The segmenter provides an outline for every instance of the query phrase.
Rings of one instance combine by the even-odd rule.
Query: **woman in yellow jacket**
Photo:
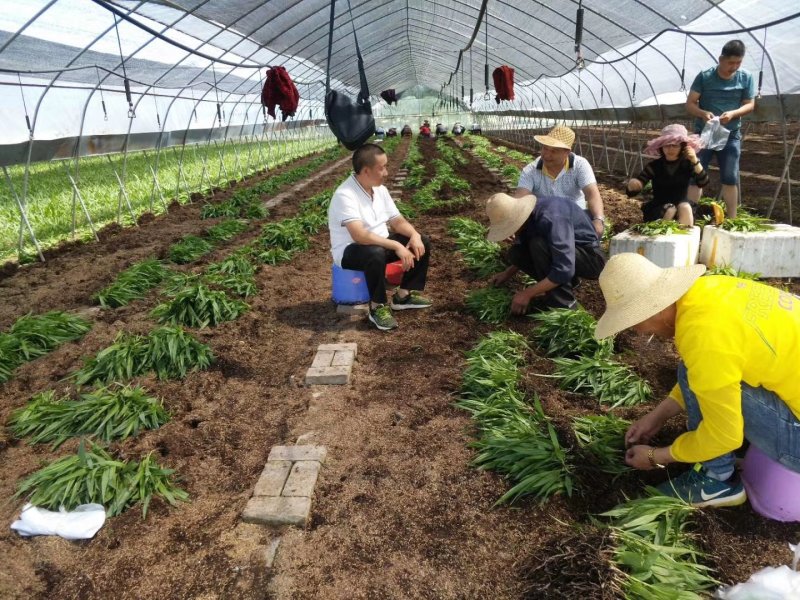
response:
[[[696,506],[741,504],[747,498],[743,486],[734,474],[735,452],[746,439],[770,457],[794,472],[800,472],[800,297],[760,283],[726,276],[702,276],[706,266],[700,265],[662,269],[636,253],[612,256],[598,280],[608,307],[596,326],[596,337],[600,339],[630,328],[639,333],[673,339],[680,358],[677,385],[656,408],[633,424],[626,433],[626,463],[637,469],[654,469],[673,462],[698,463],[688,472],[659,486],[661,493],[679,497]],[[689,429],[666,448],[647,445],[668,419],[685,410]]]

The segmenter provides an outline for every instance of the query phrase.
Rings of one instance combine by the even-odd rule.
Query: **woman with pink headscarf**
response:
[[[629,197],[637,195],[648,182],[652,183],[653,198],[642,206],[644,222],[661,219],[670,220],[674,219],[683,225],[690,226],[694,224],[694,205],[687,197],[688,187],[693,178],[701,188],[708,183],[708,176],[695,154],[702,146],[698,135],[689,135],[685,127],[679,124],[672,124],[662,128],[661,135],[648,143],[643,154],[657,158],[646,165],[639,175],[626,182],[626,191]]]

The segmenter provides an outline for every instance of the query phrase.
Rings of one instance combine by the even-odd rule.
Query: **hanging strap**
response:
[[[350,15],[358,62],[358,66],[361,88],[358,97],[358,102],[363,103],[367,102],[369,98],[369,93],[363,60],[357,38],[351,4],[348,0],[348,8]],[[326,96],[330,89],[331,58],[332,52],[333,37],[335,14],[335,0],[331,0],[331,6],[329,35],[326,82]]]

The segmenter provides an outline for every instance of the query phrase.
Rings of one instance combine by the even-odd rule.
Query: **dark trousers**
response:
[[[363,245],[354,243],[346,246],[341,263],[342,268],[364,272],[367,286],[372,302],[382,304],[387,303],[385,273],[386,264],[400,260],[395,252],[376,245]],[[425,253],[419,260],[415,260],[414,266],[408,271],[404,272],[400,288],[420,291],[424,289],[428,269],[430,253],[430,240],[428,236],[422,235],[422,239],[425,249]],[[405,246],[410,239],[403,235],[392,233],[388,239],[396,241]]]
[[[576,246],[575,253],[575,276],[572,281],[561,285],[547,293],[544,297],[545,304],[550,308],[570,308],[574,306],[576,301],[573,292],[573,288],[577,283],[577,278],[597,279],[605,264],[606,260],[599,248],[587,246]],[[549,244],[546,239],[537,237],[530,237],[527,244],[515,244],[509,249],[508,258],[511,264],[517,267],[538,281],[544,280],[550,272],[552,260],[552,256]]]

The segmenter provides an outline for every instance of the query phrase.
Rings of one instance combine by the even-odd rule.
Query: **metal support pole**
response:
[[[45,260],[39,244],[28,218],[26,208],[26,204],[20,198],[16,192],[6,166],[4,165],[2,168],[10,190],[16,201],[21,217],[21,221],[20,226],[24,225],[27,229],[32,240],[36,248],[38,256],[43,263]],[[20,255],[22,252],[22,245],[20,241],[19,250]]]
[[[77,197],[94,237],[98,242],[99,238],[94,225],[75,180],[72,176],[67,165],[66,160],[63,164],[68,178],[73,190],[73,198]]]
[[[136,217],[126,191],[122,180],[113,165],[110,155],[107,154],[106,157],[117,180],[120,190],[118,205],[118,222],[121,226],[122,198],[124,198],[129,210],[134,226],[139,226],[136,222]]]

